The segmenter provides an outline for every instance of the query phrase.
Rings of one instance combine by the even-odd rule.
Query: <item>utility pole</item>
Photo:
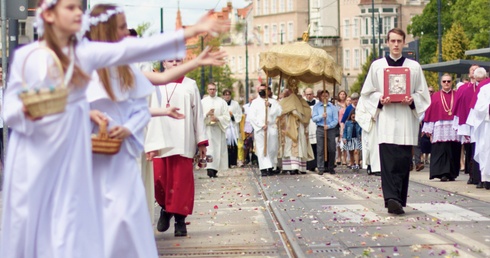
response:
[[[378,11],[378,24],[379,22],[378,27],[378,52],[379,58],[382,58],[381,49],[381,39],[382,23],[382,17],[381,19],[380,14]]]
[[[246,20],[245,22],[245,70],[246,68],[245,75],[245,98],[244,103],[247,103],[249,98],[249,80],[248,61],[248,25]]]
[[[437,4],[438,20],[438,62],[442,62],[442,34],[441,15],[441,0],[437,0]],[[442,74],[440,71],[438,74],[438,81],[440,81],[441,80]]]
[[[201,91],[201,98],[204,94],[205,90],[205,70],[204,66],[201,66],[201,88],[200,93]],[[202,36],[200,36],[201,44],[201,53],[204,49],[204,37]]]
[[[372,15],[372,39],[373,43],[372,41],[373,49],[373,55],[374,55],[376,48],[375,37],[374,26],[375,28],[374,20],[375,22],[374,7],[374,0],[372,0],[372,7],[371,11]]]
[[[163,11],[163,7],[161,7],[160,10],[160,33],[163,33],[164,31],[164,22]],[[163,62],[164,61],[160,61],[160,72],[163,72],[164,71]]]

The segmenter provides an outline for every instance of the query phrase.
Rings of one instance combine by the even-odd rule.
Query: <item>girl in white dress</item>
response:
[[[0,257],[47,257],[51,258],[82,257],[104,257],[101,208],[97,204],[94,192],[90,135],[89,107],[85,94],[86,87],[93,71],[105,66],[114,66],[130,63],[161,59],[182,58],[185,54],[185,46],[184,39],[202,32],[220,33],[224,26],[208,18],[193,27],[173,33],[142,39],[129,39],[116,43],[103,43],[76,40],[75,34],[80,31],[82,23],[81,0],[46,0],[40,2],[37,12],[38,33],[42,36],[40,41],[34,42],[16,51],[13,60],[7,89],[5,93],[5,103],[4,118],[12,130],[7,155],[4,173],[2,229],[0,239]],[[28,54],[42,46],[53,50],[61,61],[65,73],[73,62],[73,74],[65,78],[69,87],[68,103],[64,112],[35,119],[26,110],[19,98],[18,93],[24,88],[31,89],[49,87],[62,79],[53,72],[53,59],[47,51],[40,50],[31,54],[23,66]],[[97,120],[101,119],[95,112],[91,118]]]
[[[146,198],[143,183],[140,179],[140,167],[137,161],[143,151],[143,131],[150,119],[150,112],[148,108],[147,98],[154,90],[152,85],[139,70],[135,65],[126,65],[115,67],[98,69],[92,76],[92,80],[88,87],[87,94],[91,109],[100,111],[109,122],[109,137],[123,139],[120,151],[115,155],[94,154],[93,161],[94,185],[97,193],[96,197],[102,206],[104,226],[104,257],[158,257],[152,226],[146,205]],[[87,35],[91,41],[110,42],[119,42],[129,35],[126,23],[125,15],[122,8],[109,4],[100,4],[93,7],[90,16],[91,27]],[[153,74],[149,76],[155,82],[168,82],[171,78],[165,74]],[[203,58],[201,54],[197,60],[206,61],[214,57]],[[185,68],[180,70],[180,77],[186,73]]]

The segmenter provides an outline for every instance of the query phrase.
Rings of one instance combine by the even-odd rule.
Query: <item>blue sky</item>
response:
[[[174,30],[178,3],[178,0],[95,0],[88,0],[90,6],[100,3],[114,3],[122,6],[125,10],[129,28],[133,28],[142,23],[147,22],[151,22],[150,32],[160,32],[160,8],[163,8],[164,13],[164,31]],[[209,9],[221,10],[229,0],[179,0],[182,19],[184,25],[190,25],[195,24],[200,17]],[[242,8],[252,1],[240,0],[230,0],[235,8]]]

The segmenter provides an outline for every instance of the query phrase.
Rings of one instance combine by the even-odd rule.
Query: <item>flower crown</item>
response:
[[[43,12],[52,7],[59,1],[57,0],[44,0],[43,2],[36,10],[35,24],[33,25],[37,28],[37,32],[39,36],[42,36],[44,33],[44,21],[41,16],[42,12]]]
[[[90,26],[95,26],[99,24],[100,23],[106,22],[113,16],[124,12],[123,8],[119,7],[114,8],[116,9],[112,9],[105,11],[107,12],[102,13],[97,16],[91,16],[89,19]]]

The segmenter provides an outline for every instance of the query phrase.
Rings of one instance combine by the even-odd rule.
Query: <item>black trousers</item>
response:
[[[317,166],[317,162],[316,158],[317,154],[317,144],[311,144],[311,146],[313,150],[314,155],[314,159],[310,161],[307,161],[307,170],[312,171],[314,171]]]
[[[412,160],[412,145],[383,144],[379,144],[381,170],[382,190],[385,203],[385,207],[387,207],[387,200],[392,199],[397,200],[404,208],[406,205],[408,192],[410,167]]]
[[[430,179],[438,178],[442,178],[444,176],[456,179],[459,175],[460,164],[461,146],[461,142],[438,142],[432,144],[431,150],[430,167]]]
[[[465,174],[469,174],[470,178],[472,178],[472,169],[473,163],[472,165],[473,155],[473,148],[471,143],[466,143],[464,144],[463,144],[465,155]]]
[[[477,184],[481,182],[481,173],[479,163],[474,160],[475,146],[476,148],[475,143],[471,143],[472,150],[472,154],[473,154],[471,158],[472,162],[471,172],[470,172],[472,176],[472,180],[473,184]]]
[[[232,166],[236,166],[237,164],[238,153],[238,149],[236,145],[229,145],[227,146],[228,152],[228,159],[229,169]]]

